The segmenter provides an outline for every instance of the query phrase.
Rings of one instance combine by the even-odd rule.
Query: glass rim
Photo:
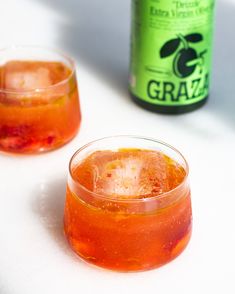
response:
[[[2,52],[10,50],[25,49],[33,49],[31,50],[37,49],[46,50],[51,52],[57,54],[67,60],[70,64],[71,74],[70,72],[69,76],[59,82],[54,84],[47,87],[39,87],[34,89],[24,90],[17,90],[4,88],[0,87],[0,93],[7,94],[12,94],[19,95],[17,94],[23,95],[21,94],[39,93],[44,92],[58,87],[62,85],[67,83],[74,74],[76,69],[75,60],[69,56],[61,50],[51,47],[32,45],[12,45],[12,46],[0,48],[0,57],[2,53]]]
[[[160,200],[164,198],[166,198],[179,189],[184,186],[188,179],[189,173],[189,166],[186,159],[185,158],[179,150],[167,143],[163,141],[148,137],[129,135],[117,135],[115,136],[108,136],[98,139],[92,141],[84,145],[75,152],[71,158],[69,162],[69,174],[74,183],[87,193],[88,193],[94,197],[99,198],[103,200],[114,202],[131,203],[144,203],[151,202],[155,200]],[[94,192],[90,190],[85,187],[77,180],[73,177],[72,172],[72,165],[73,161],[78,154],[82,151],[96,143],[103,141],[107,139],[118,139],[116,138],[120,138],[135,139],[149,141],[159,144],[168,148],[172,150],[178,154],[182,158],[185,165],[184,169],[186,173],[186,174],[182,182],[178,184],[175,188],[156,196],[145,198],[133,199],[124,199],[112,198],[109,196]]]

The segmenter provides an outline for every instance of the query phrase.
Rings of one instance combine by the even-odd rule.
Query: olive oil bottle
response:
[[[213,24],[215,0],[132,0],[131,54],[129,88],[132,96],[135,102],[147,109],[157,112],[169,114],[176,114],[188,112],[196,109],[205,104],[209,94],[211,67]]]

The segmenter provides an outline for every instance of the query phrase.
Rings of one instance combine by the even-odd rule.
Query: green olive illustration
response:
[[[189,65],[190,62],[195,61],[198,59],[197,53],[194,49],[190,48],[186,49],[181,49],[177,54],[174,59],[174,63],[173,68],[175,75],[180,78],[185,78],[191,75],[195,70],[197,66],[197,63],[192,65]]]
[[[190,43],[197,43],[203,41],[203,35],[196,33],[188,35],[184,36],[180,34],[177,37],[179,38],[172,39],[166,42],[160,50],[160,54],[161,58],[165,58],[175,53],[175,56],[173,60],[173,71],[176,76],[180,78],[185,78],[193,74],[197,66],[202,63],[203,56],[206,52],[206,50],[199,55],[195,49],[190,47]]]

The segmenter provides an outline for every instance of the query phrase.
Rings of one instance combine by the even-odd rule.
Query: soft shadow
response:
[[[65,17],[65,21],[60,23],[59,32],[59,41],[62,47],[72,53],[77,59],[79,63],[83,63],[94,73],[121,94],[121,97],[129,99],[127,87],[128,79],[129,52],[130,36],[130,9],[131,1],[124,0],[120,1],[98,0],[100,1],[74,0],[41,0],[39,1],[51,6]],[[235,69],[235,38],[233,38],[235,25],[235,4],[228,0],[218,0],[216,10],[216,24],[214,48],[213,61],[214,59],[212,86],[211,95],[208,103],[203,109],[211,115],[217,115],[218,119],[230,124],[234,125],[235,121],[234,108],[235,110],[234,87],[235,79],[234,75]],[[182,116],[175,121],[185,121]],[[91,87],[92,91],[96,90]]]
[[[63,226],[64,205],[65,201],[66,185],[66,179],[62,178],[50,183],[41,183],[36,189],[36,193],[34,193],[35,197],[32,203],[32,207],[33,211],[39,219],[44,228],[45,228],[50,236],[63,251],[67,254],[72,256],[73,255],[66,239],[64,235]]]
[[[234,35],[235,21],[235,3],[232,3],[227,0],[220,0],[217,4],[216,29],[215,37],[214,56],[213,76],[212,91],[210,99],[208,104],[206,107],[209,111],[218,115],[218,119],[222,119],[226,121],[234,126],[235,120],[235,97],[235,41]]]
[[[64,15],[66,19],[64,23],[61,24],[60,29],[59,41],[64,49],[73,54],[77,59],[79,63],[83,63],[100,78],[104,79],[112,87],[116,90],[128,96],[127,87],[128,78],[129,48],[129,31],[130,25],[129,21],[130,5],[130,1],[123,0],[110,2],[110,0],[89,1],[85,0],[49,0],[51,1],[43,0],[48,5],[50,5]]]

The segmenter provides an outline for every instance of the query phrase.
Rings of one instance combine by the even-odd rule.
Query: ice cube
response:
[[[7,89],[22,90],[31,90],[39,88],[45,88],[51,85],[50,74],[49,70],[46,68],[41,67],[33,71],[34,70],[18,70],[20,71],[14,70],[7,70],[7,68],[6,67],[5,78],[5,86]]]
[[[122,196],[130,198],[142,198],[155,195],[159,195],[167,189],[167,170],[166,161],[163,155],[157,152],[141,151],[129,152],[122,152],[110,154],[107,160],[107,155],[102,157],[101,154],[94,159],[93,164],[94,175],[93,184],[93,188],[94,192],[111,196],[116,197]]]
[[[102,173],[103,174],[99,174],[99,168],[96,169],[97,173],[94,182],[94,191],[98,193],[102,193],[108,195],[133,195],[141,193],[141,187],[139,187],[140,174],[141,174],[143,162],[139,159],[135,158],[127,158],[123,159],[119,159],[107,163]]]

